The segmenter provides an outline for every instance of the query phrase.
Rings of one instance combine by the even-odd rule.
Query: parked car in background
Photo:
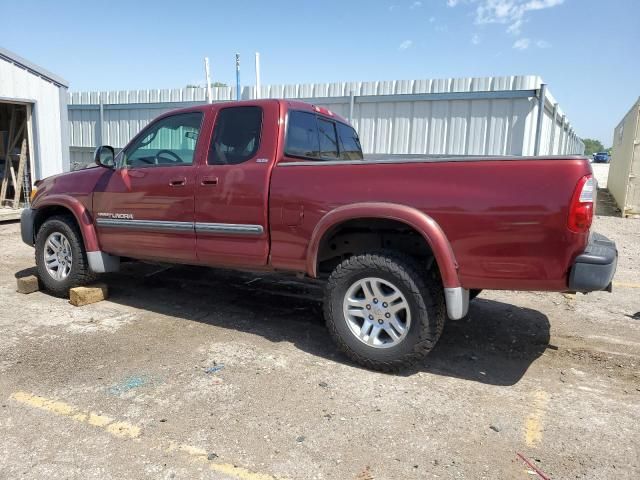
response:
[[[593,154],[593,162],[596,163],[609,163],[610,157],[608,153],[609,152],[599,152]]]
[[[446,320],[466,317],[469,301],[483,289],[533,290],[586,292],[609,289],[618,262],[615,243],[590,231],[594,210],[595,180],[586,157],[413,157],[364,159],[357,134],[346,120],[324,108],[289,100],[256,100],[193,107],[164,114],[143,129],[116,157],[111,146],[96,149],[96,167],[39,180],[31,207],[22,216],[22,239],[35,248],[38,272],[43,283],[54,295],[65,296],[70,288],[89,282],[95,273],[118,270],[121,258],[250,270],[279,270],[326,280],[324,311],[328,329],[341,350],[363,366],[384,371],[398,370],[422,359],[435,346]]]

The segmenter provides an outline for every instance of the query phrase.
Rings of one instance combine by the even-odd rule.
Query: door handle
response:
[[[182,177],[183,178],[178,178],[170,180],[169,185],[169,186],[173,187],[184,186],[186,183],[186,178]]]
[[[218,177],[203,177],[201,181],[201,185],[205,186],[210,185],[217,185],[218,183]]]

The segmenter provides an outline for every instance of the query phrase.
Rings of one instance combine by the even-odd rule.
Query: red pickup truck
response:
[[[30,209],[24,211],[21,222],[22,240],[35,247],[37,268],[42,282],[54,295],[67,295],[69,288],[89,282],[96,273],[118,270],[121,258],[255,270],[277,270],[326,279],[325,317],[330,332],[342,351],[367,368],[391,371],[415,363],[431,350],[441,334],[445,319],[458,320],[467,314],[469,301],[483,289],[566,291],[586,292],[610,288],[617,261],[616,244],[590,230],[593,215],[595,184],[589,162],[585,157],[449,157],[363,158],[357,133],[344,119],[326,109],[294,100],[257,100],[192,107],[164,114],[145,127],[117,156],[108,145],[96,149],[95,161],[100,167],[62,174],[37,182]]]

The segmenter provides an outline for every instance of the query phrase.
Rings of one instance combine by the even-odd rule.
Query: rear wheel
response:
[[[37,233],[35,249],[36,264],[39,277],[45,288],[55,296],[66,297],[70,288],[86,284],[93,280],[94,276],[89,270],[86,254],[81,234],[73,219],[66,216],[55,216],[46,220]]]
[[[368,368],[384,371],[396,371],[410,366],[420,361],[431,351],[442,332],[445,318],[445,310],[443,290],[439,280],[432,272],[422,274],[415,260],[391,251],[354,256],[342,262],[334,271],[328,281],[325,302],[325,317],[329,331],[340,349],[359,364]]]
[[[475,299],[482,291],[482,289],[471,289],[469,292],[469,299],[470,301]]]

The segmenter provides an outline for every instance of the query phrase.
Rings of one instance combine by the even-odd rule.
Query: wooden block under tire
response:
[[[35,292],[40,289],[39,280],[35,275],[31,275],[25,277],[17,278],[17,292],[20,293],[27,294]]]
[[[106,284],[102,283],[83,287],[76,287],[69,290],[70,299],[70,303],[75,306],[82,306],[98,302],[104,300],[108,297],[108,288]]]

